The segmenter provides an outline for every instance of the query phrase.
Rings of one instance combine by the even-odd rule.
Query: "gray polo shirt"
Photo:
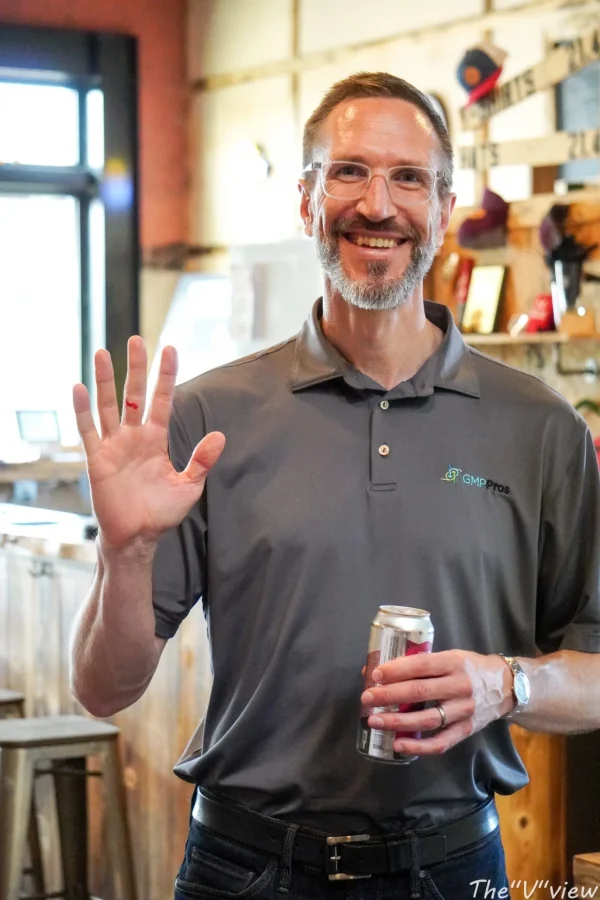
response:
[[[220,430],[228,437],[225,452],[209,476],[204,496],[179,528],[163,536],[155,558],[154,597],[157,635],[170,638],[196,601],[202,598],[209,631],[214,678],[201,749],[201,728],[175,770],[180,776],[262,812],[337,833],[374,828],[424,827],[465,812],[494,792],[509,794],[527,783],[527,774],[511,740],[507,721],[496,721],[445,754],[398,766],[369,761],[355,750],[364,664],[371,621],[380,603],[428,608],[435,628],[434,650],[461,648],[485,654],[500,652],[528,657],[562,648],[600,652],[599,558],[599,478],[594,447],[584,421],[563,398],[539,380],[466,347],[445,306],[427,303],[426,316],[446,333],[440,347],[413,378],[387,391],[351,366],[323,336],[318,302],[297,338],[204,374],[177,389],[169,447],[176,468],[185,468],[194,445],[209,431]]]

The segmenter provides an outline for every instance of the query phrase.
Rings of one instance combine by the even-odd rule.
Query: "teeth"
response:
[[[396,240],[392,239],[376,238],[357,236],[353,241],[359,246],[366,246],[374,248],[387,248],[389,249],[395,247],[397,244]]]

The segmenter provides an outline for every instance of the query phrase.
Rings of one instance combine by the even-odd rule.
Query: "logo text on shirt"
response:
[[[499,483],[493,479],[487,479],[483,477],[469,474],[458,468],[449,465],[446,474],[440,479],[455,486],[459,483],[471,486],[482,488],[507,495],[510,493],[510,487]]]

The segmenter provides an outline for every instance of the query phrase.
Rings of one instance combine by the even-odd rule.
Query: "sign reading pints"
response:
[[[596,26],[585,34],[573,40],[562,43],[548,54],[543,60],[506,82],[479,102],[461,110],[461,122],[464,130],[476,129],[495,115],[513,106],[535,93],[552,87],[600,58],[600,27]]]

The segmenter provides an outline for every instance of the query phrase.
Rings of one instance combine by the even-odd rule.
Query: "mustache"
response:
[[[400,238],[420,242],[422,237],[418,230],[410,224],[400,227],[396,221],[392,218],[378,222],[374,222],[362,216],[358,215],[352,217],[339,219],[331,225],[331,234],[335,236],[339,236],[352,230],[361,230],[375,234],[383,232],[396,235]]]

